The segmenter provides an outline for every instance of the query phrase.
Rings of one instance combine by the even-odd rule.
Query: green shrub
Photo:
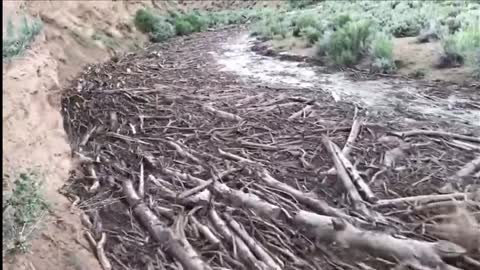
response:
[[[367,51],[369,43],[370,31],[371,23],[368,21],[360,21],[356,22],[352,22],[348,23],[341,28],[331,34],[330,38],[323,45],[326,49],[328,58],[335,64],[342,66],[350,66],[356,64]]]
[[[297,8],[301,9],[319,2],[324,1],[322,0],[289,0],[290,6],[293,8]]]
[[[30,22],[27,17],[23,16],[19,29],[16,29],[11,19],[9,19],[7,23],[6,36],[3,40],[2,45],[2,59],[5,60],[11,59],[11,58],[21,54],[34,39],[36,35],[40,33],[42,29],[42,22],[38,19],[34,19]]]
[[[332,28],[334,29],[338,29],[342,27],[346,24],[352,21],[352,20],[350,16],[346,14],[343,14],[333,19],[332,24]]]
[[[149,34],[150,40],[153,42],[161,42],[166,40],[171,37],[175,36],[175,30],[174,28],[166,17],[156,14],[149,10],[145,9],[141,9],[136,12],[134,20],[136,27],[141,31]]]
[[[296,37],[300,36],[304,29],[309,28],[316,28],[320,25],[319,24],[318,14],[315,13],[310,11],[311,12],[303,12],[294,17],[291,22],[293,30],[293,36],[297,36]]]
[[[3,256],[11,252],[17,251],[24,251],[27,247],[27,240],[32,236],[32,232],[39,227],[36,225],[48,209],[48,205],[41,192],[41,186],[37,180],[38,175],[31,173],[19,174],[18,179],[14,182],[15,188],[11,194],[4,194],[2,230],[3,242],[2,241],[3,251]]]
[[[454,64],[459,64],[466,63],[470,65],[474,66],[477,52],[480,47],[480,25],[472,25],[455,33],[451,35],[446,36],[442,41],[442,45],[446,59],[450,62]]]
[[[134,19],[135,26],[142,32],[147,33],[155,32],[154,31],[154,26],[164,19],[160,16],[155,14],[151,11],[146,9],[138,9],[136,13]]]
[[[478,79],[480,79],[480,48],[477,48],[476,52],[473,59],[474,77]]]
[[[393,61],[393,45],[394,47],[393,41],[391,37],[385,33],[381,32],[374,34],[374,37],[371,42],[371,55],[375,58],[381,58],[388,59]]]
[[[252,35],[265,39],[283,38],[287,37],[290,31],[289,22],[274,17],[270,18],[265,18],[261,20],[254,25]]]
[[[208,26],[208,20],[206,16],[200,13],[194,11],[194,12],[189,13],[181,17],[181,19],[187,21],[192,27],[194,32],[200,32],[205,30]]]
[[[422,43],[438,40],[446,34],[448,33],[448,27],[441,25],[440,22],[439,22],[435,20],[431,20],[427,26],[427,27],[423,28],[420,33],[417,37],[417,42]]]
[[[153,32],[150,33],[150,40],[153,42],[161,42],[166,40],[172,37],[176,34],[174,26],[171,24],[166,20],[161,20],[155,24],[153,28]]]
[[[313,44],[318,41],[321,35],[321,31],[316,28],[311,26],[308,27],[303,29],[301,35],[302,36],[308,40],[309,44]]]
[[[187,35],[192,33],[196,31],[195,30],[192,24],[188,21],[181,19],[177,19],[175,22],[175,28],[177,35]]]

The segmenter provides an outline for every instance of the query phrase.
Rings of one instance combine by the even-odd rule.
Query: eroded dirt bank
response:
[[[311,85],[291,84],[275,74],[277,81],[262,81],[256,73],[255,63],[249,65],[252,77],[243,77],[225,68],[228,57],[235,58],[235,53],[220,43],[229,37],[238,38],[239,29],[193,35],[150,47],[145,51],[89,68],[67,89],[63,102],[65,125],[72,148],[83,155],[82,169],[72,176],[65,190],[70,196],[81,198],[78,207],[87,213],[87,226],[97,242],[104,238],[105,263],[111,263],[115,269],[181,269],[180,264],[189,269],[366,269],[390,269],[398,260],[426,267],[448,267],[444,259],[463,269],[475,269],[474,257],[478,261],[478,215],[468,213],[478,211],[478,156],[480,152],[480,135],[475,126],[459,122],[454,125],[429,118],[398,122],[401,110],[392,117],[366,115],[372,107],[365,106],[355,115],[355,107],[351,100],[337,101],[326,91],[320,91]],[[406,132],[420,127],[424,128],[423,132]],[[452,133],[426,132],[444,130]],[[391,261],[378,260],[377,255]]]

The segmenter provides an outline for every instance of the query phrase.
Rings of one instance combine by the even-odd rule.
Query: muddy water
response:
[[[282,87],[296,88],[300,90],[319,91],[330,95],[337,101],[343,101],[354,103],[367,110],[370,114],[400,117],[404,120],[453,121],[459,124],[477,128],[480,127],[480,104],[479,97],[475,102],[474,97],[459,93],[453,93],[447,98],[439,98],[423,94],[425,89],[414,82],[391,78],[361,81],[354,81],[348,78],[342,73],[325,74],[317,68],[289,61],[284,61],[271,57],[262,56],[250,50],[255,40],[245,34],[227,40],[222,46],[223,51],[219,53],[214,53],[218,63],[223,71],[235,73],[246,80],[254,81],[273,87],[277,86]],[[470,105],[476,102],[476,106]]]

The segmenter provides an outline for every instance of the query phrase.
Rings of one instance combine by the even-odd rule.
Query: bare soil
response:
[[[426,121],[421,123],[425,130],[445,130],[453,133],[406,133],[413,125],[384,119],[373,124],[363,111],[356,113],[353,105],[335,101],[330,96],[312,89],[286,89],[244,79],[222,71],[210,52],[222,50],[218,43],[239,31],[232,29],[177,38],[168,43],[152,46],[141,52],[126,55],[100,65],[89,66],[66,90],[62,103],[65,128],[73,151],[80,153],[82,167],[74,173],[63,190],[73,199],[79,197],[77,207],[86,213],[87,226],[94,240],[98,242],[103,264],[111,264],[114,269],[181,269],[179,263],[189,269],[261,269],[265,264],[278,269],[360,269],[359,263],[378,269],[391,269],[397,255],[432,268],[446,266],[444,261],[434,256],[448,256],[450,263],[464,269],[475,269],[475,259],[479,260],[478,199],[478,165],[460,175],[459,170],[480,154],[480,135],[477,130],[460,130],[454,125],[443,125]],[[361,177],[368,180],[374,199],[362,192],[360,201],[343,184],[348,178],[328,172],[334,165],[338,172],[342,168],[330,151],[326,137],[342,149],[357,123],[361,128],[347,155]],[[431,262],[418,257],[415,244],[405,253],[389,253],[390,244],[370,240],[383,238],[397,243],[411,239],[430,242],[445,239],[452,242],[435,242],[440,251],[448,247],[449,255],[425,255]],[[300,222],[302,213],[345,219],[361,230],[359,235],[351,236],[340,226]],[[457,204],[437,196],[441,188],[443,192],[474,191],[460,198],[469,226],[460,225],[449,215],[460,209]],[[388,200],[420,195],[433,195],[428,200],[412,199],[412,203],[393,203]],[[214,213],[228,223],[227,227],[218,226]],[[228,238],[222,227],[235,236]],[[441,200],[443,207],[433,206]],[[330,235],[315,232],[326,230]],[[446,184],[454,184],[445,191]],[[380,260],[377,255],[391,261]],[[334,246],[331,237],[338,243]]]
[[[422,71],[425,75],[424,79],[429,80],[436,80],[450,82],[462,83],[468,81],[472,81],[472,70],[467,67],[437,68],[436,67],[440,59],[443,50],[439,41],[435,41],[426,43],[416,43],[416,37],[408,37],[406,38],[398,38],[394,40],[394,54],[395,60],[402,62],[398,71],[400,74],[409,76],[418,71]]]

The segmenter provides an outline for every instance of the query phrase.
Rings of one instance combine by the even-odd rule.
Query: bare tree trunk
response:
[[[131,181],[125,180],[123,183],[124,192],[129,204],[133,209],[133,211],[155,240],[164,245],[166,252],[167,252],[176,259],[188,270],[212,270],[206,263],[202,261],[200,257],[193,248],[185,249],[184,246],[186,239],[181,239],[174,234],[172,230],[164,225],[154,213],[146,204],[142,203],[140,198],[135,190]]]

